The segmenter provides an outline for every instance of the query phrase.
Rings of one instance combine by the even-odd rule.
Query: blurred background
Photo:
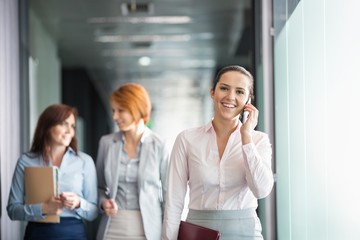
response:
[[[99,136],[113,128],[109,106],[109,94],[125,82],[136,82],[144,85],[150,94],[153,107],[151,126],[157,132],[172,142],[179,131],[190,126],[196,126],[211,118],[212,110],[209,95],[212,79],[217,69],[225,65],[232,64],[242,65],[254,72],[255,50],[255,7],[253,1],[247,0],[207,1],[209,0],[187,1],[174,0],[170,1],[157,0],[151,1],[110,1],[86,0],[71,1],[67,0],[32,0],[28,2],[29,12],[28,24],[31,61],[30,70],[36,74],[29,82],[37,92],[31,93],[38,98],[33,100],[34,120],[50,101],[57,101],[55,93],[64,102],[78,107],[84,124],[83,146],[85,151],[95,154]],[[62,88],[51,88],[50,82]],[[55,74],[51,69],[58,69],[59,74]]]

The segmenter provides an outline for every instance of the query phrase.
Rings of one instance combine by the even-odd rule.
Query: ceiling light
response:
[[[174,42],[180,41],[184,42],[185,41],[189,41],[191,38],[191,36],[187,34],[180,34],[178,35],[134,35],[130,36],[112,35],[97,36],[95,40],[98,42],[102,42],[106,43],[113,42],[151,42],[168,41],[176,41]]]
[[[149,57],[145,56],[144,56],[140,58],[139,59],[138,61],[139,65],[144,66],[149,66],[151,62],[151,59]]]
[[[168,48],[170,49],[108,49],[102,50],[101,55],[104,57],[109,57],[130,56],[137,56],[150,55],[154,56],[179,57],[185,57],[189,55],[188,51],[184,49],[174,49]],[[207,52],[210,50],[203,50]]]
[[[191,18],[187,16],[160,16],[154,17],[156,16],[152,17],[95,17],[88,19],[89,24],[90,23],[98,24],[107,23],[130,23],[135,24],[139,23],[158,24],[183,24],[192,22]]]

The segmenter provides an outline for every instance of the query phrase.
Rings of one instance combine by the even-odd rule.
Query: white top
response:
[[[180,133],[175,141],[171,155],[168,176],[168,189],[162,236],[162,240],[176,240],[177,236],[187,188],[187,182],[189,185],[189,209],[202,210],[231,210],[253,208],[257,208],[257,199],[266,197],[271,192],[274,181],[271,165],[271,159],[272,151],[270,142],[267,134],[257,131],[253,131],[252,140],[250,144],[242,145],[240,133],[241,122],[231,135],[220,160],[216,139],[216,134],[210,121],[208,124],[203,126],[186,130]]]

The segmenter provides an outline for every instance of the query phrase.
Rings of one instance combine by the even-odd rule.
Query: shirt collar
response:
[[[114,142],[121,141],[124,143],[125,141],[123,133],[120,131],[118,131],[117,134],[114,135],[114,139],[113,140]],[[147,127],[146,126],[143,134],[140,140],[141,143],[143,143],[151,133],[151,130]]]
[[[205,132],[208,132],[213,129],[213,127],[212,123],[213,117],[205,126]]]
[[[213,125],[212,126],[213,117],[205,126],[205,132],[207,132],[211,130],[215,131],[214,130]],[[237,131],[239,131],[242,124],[240,120],[238,122],[238,126],[237,124],[236,129],[234,132]]]
[[[71,152],[71,153],[75,154],[75,152],[70,146],[67,148],[67,152]]]

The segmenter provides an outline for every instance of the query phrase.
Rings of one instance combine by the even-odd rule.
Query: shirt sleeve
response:
[[[96,172],[95,165],[91,157],[87,156],[84,160],[84,166],[83,173],[84,177],[83,184],[83,196],[80,200],[80,207],[74,210],[81,218],[86,220],[91,221],[95,219],[98,215],[97,202],[98,197],[97,194],[97,177]]]
[[[167,183],[168,187],[166,198],[165,216],[164,219],[162,233],[162,240],[176,240],[177,238],[182,212],[184,207],[184,203],[187,189],[188,175],[188,171],[186,147],[185,141],[182,134],[180,134],[175,141],[171,155],[170,160]]]
[[[7,209],[8,215],[11,220],[26,221],[38,220],[43,218],[41,207],[41,203],[35,204],[25,204],[25,197],[24,174],[25,164],[24,159],[20,158],[17,163],[14,172],[11,185],[10,192],[8,200]]]
[[[266,134],[262,134],[251,143],[242,146],[245,159],[245,163],[246,179],[248,183],[250,189],[253,193],[256,198],[260,199],[265,197],[270,194],[274,183],[274,179],[272,170],[271,165],[271,161],[272,151],[270,142],[268,137]]]
[[[104,137],[102,137],[99,142],[98,152],[96,162],[96,168],[98,180],[98,208],[101,213],[103,212],[101,206],[103,200],[106,199],[105,190],[106,180],[105,182],[104,167],[104,160],[107,151],[105,142]]]

